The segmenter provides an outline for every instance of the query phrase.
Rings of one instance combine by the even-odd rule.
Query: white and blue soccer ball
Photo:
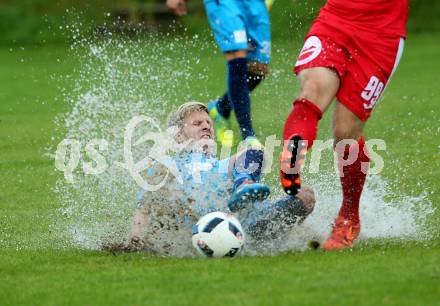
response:
[[[207,257],[234,257],[242,250],[245,240],[245,234],[239,221],[234,216],[226,214],[222,212],[213,212],[204,216],[193,226],[192,235],[192,241],[193,245],[200,254]]]

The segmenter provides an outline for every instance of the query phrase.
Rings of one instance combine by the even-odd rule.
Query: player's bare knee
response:
[[[303,70],[299,73],[299,77],[301,82],[301,90],[300,97],[308,100],[312,102],[320,108],[324,112],[328,107],[333,100],[339,87],[340,82],[338,77],[336,73],[332,70],[327,68],[317,67]]]
[[[336,116],[333,120],[333,129],[334,145],[335,145],[342,140],[347,139],[351,139],[356,140],[362,136],[364,123],[357,119],[353,116]]]
[[[343,124],[337,124],[333,126],[334,145],[335,145],[342,140],[347,139],[351,139],[351,135],[350,130],[348,127]]]
[[[333,120],[333,125],[334,145],[335,145],[342,140],[349,139],[357,140],[363,133],[364,122],[362,121],[355,115],[343,105],[341,103],[337,103]]]
[[[318,100],[326,90],[326,79],[322,72],[314,69],[308,69],[301,71],[299,75],[301,82],[301,96],[313,102]]]
[[[340,124],[333,127],[333,131],[334,145],[343,140],[350,139],[354,139],[353,136],[353,134],[350,128],[342,124]]]
[[[257,77],[261,77],[259,78],[264,79],[268,76],[269,72],[269,65],[267,64],[255,61],[249,61],[248,64],[248,74]]]
[[[301,84],[301,88],[300,97],[308,100],[314,103],[315,103],[320,99],[320,95],[321,87],[318,81],[317,80],[309,79],[304,79]]]
[[[334,125],[333,129],[334,141],[334,147],[339,142],[343,140],[349,140],[351,139],[356,141],[362,134],[362,130],[357,128],[356,126],[351,125],[347,123],[341,123],[343,124],[338,124]]]
[[[227,61],[228,61],[239,58],[246,58],[247,54],[247,51],[245,50],[235,50],[233,51],[229,51],[224,53],[224,56]]]

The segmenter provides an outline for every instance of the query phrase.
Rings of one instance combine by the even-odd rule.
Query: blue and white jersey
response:
[[[209,183],[207,187],[213,191],[222,189],[221,186],[222,185],[229,180],[228,172],[229,162],[230,158],[219,160],[213,156],[208,154],[196,152],[191,152],[179,157],[173,158],[176,162],[179,171],[182,175],[182,179],[193,184],[204,184]]]
[[[232,188],[232,181],[228,175],[229,162],[230,158],[220,160],[209,154],[197,152],[186,152],[186,153],[174,156],[169,158],[169,166],[174,167],[178,172],[173,174],[175,176],[172,180],[173,190],[177,190],[182,191],[192,209],[199,215],[203,215],[212,211],[223,210],[226,208],[226,200],[229,196]],[[155,165],[148,169],[146,174],[147,179],[153,177],[158,174],[157,166],[164,168],[168,167],[164,165]],[[141,189],[137,195],[138,206],[148,191]],[[172,199],[173,195],[163,194],[165,203],[167,198]],[[162,190],[154,191],[160,193]]]
[[[196,152],[187,152],[169,158],[165,164],[157,163],[151,166],[147,171],[146,176],[154,179],[160,177],[168,177],[166,183],[162,188],[156,191],[149,191],[141,190],[138,194],[138,204],[146,208],[150,205],[156,208],[159,213],[154,214],[149,229],[149,240],[154,246],[156,242],[158,252],[175,247],[180,241],[185,245],[189,240],[190,230],[200,217],[215,211],[228,211],[227,205],[233,186],[232,178],[228,176],[229,159],[219,160],[212,155]],[[267,249],[267,245],[260,243],[266,241],[272,246],[279,242],[284,246],[283,235],[292,229],[295,224],[302,222],[311,211],[303,202],[292,196],[285,196],[279,199],[249,203],[237,215],[246,233],[251,237],[249,241],[251,248],[260,248]],[[171,174],[170,165],[175,165],[174,178]],[[182,239],[173,240],[179,233],[183,233]],[[172,236],[168,232],[172,230]],[[173,243],[167,243],[172,239]]]

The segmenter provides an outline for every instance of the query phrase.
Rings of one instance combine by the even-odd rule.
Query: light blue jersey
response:
[[[219,160],[213,156],[203,153],[199,153],[189,152],[184,154],[172,157],[171,159],[177,169],[181,179],[182,184],[175,182],[177,188],[184,192],[185,198],[192,211],[200,217],[208,213],[215,211],[228,211],[226,203],[231,194],[232,188],[232,179],[228,174],[230,158]],[[276,200],[251,203],[239,213],[239,219],[247,233],[256,238],[261,239],[266,239],[279,234],[307,216],[307,212],[304,208],[302,202],[291,196],[287,196]],[[186,227],[191,228],[195,220],[188,216],[182,215],[177,215]],[[141,203],[145,193],[150,191],[142,190],[138,192],[138,207]],[[147,176],[153,177],[155,174],[155,170],[152,166],[147,172]]]
[[[189,199],[194,199],[193,208],[201,215],[224,208],[226,204],[225,199],[229,198],[232,187],[232,181],[228,175],[228,171],[230,158],[220,160],[211,155],[197,152],[187,152],[187,153],[175,156],[170,158],[170,162],[176,166],[178,172],[174,182],[179,190],[182,190]],[[147,191],[141,189],[137,194],[137,201],[139,207],[144,196]],[[156,176],[156,167],[152,166],[146,173],[147,178]],[[160,165],[162,168],[166,165]],[[180,185],[178,181],[182,182]]]
[[[178,168],[180,173],[182,173],[184,181],[188,181],[200,184],[205,183],[211,181],[214,176],[218,183],[222,183],[229,180],[228,171],[230,158],[219,160],[213,156],[203,153],[196,153],[192,152],[183,156],[175,158],[176,162]],[[212,188],[217,189],[217,186],[209,186]]]
[[[216,41],[223,53],[230,51],[240,50],[244,49],[248,50],[248,60],[253,60],[267,64],[270,62],[271,54],[271,39],[269,15],[264,0],[205,0],[204,2],[207,16]]]

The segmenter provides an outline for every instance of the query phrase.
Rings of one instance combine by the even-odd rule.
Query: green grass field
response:
[[[428,220],[428,229],[433,238],[423,241],[377,240],[363,241],[351,250],[327,253],[318,251],[292,252],[276,256],[242,257],[231,260],[169,259],[153,257],[146,254],[110,254],[105,252],[84,250],[69,246],[60,247],[60,237],[51,229],[61,203],[51,189],[62,174],[55,169],[53,160],[47,156],[47,149],[62,140],[65,131],[54,124],[54,117],[71,109],[64,100],[60,88],[69,94],[80,75],[75,70],[81,59],[72,55],[65,46],[0,48],[0,301],[0,305],[324,305],[440,305],[440,211],[435,212]],[[440,68],[438,37],[433,35],[410,36],[400,67],[367,127],[366,137],[384,139],[387,143],[384,172],[380,175],[390,183],[390,198],[402,195],[417,196],[424,192],[435,208],[440,209],[440,135],[438,72]],[[256,92],[253,99],[254,118],[259,135],[279,134],[291,102],[298,88],[290,69],[301,42],[275,41],[271,76]],[[207,94],[220,94],[224,88],[224,68],[220,54],[212,55],[209,49],[188,50],[201,61],[190,70],[195,75],[206,74],[204,81],[183,83],[172,96],[172,102],[192,97],[206,100]],[[321,123],[319,138],[330,138],[331,118],[328,114]],[[268,178],[276,188],[276,171]]]

